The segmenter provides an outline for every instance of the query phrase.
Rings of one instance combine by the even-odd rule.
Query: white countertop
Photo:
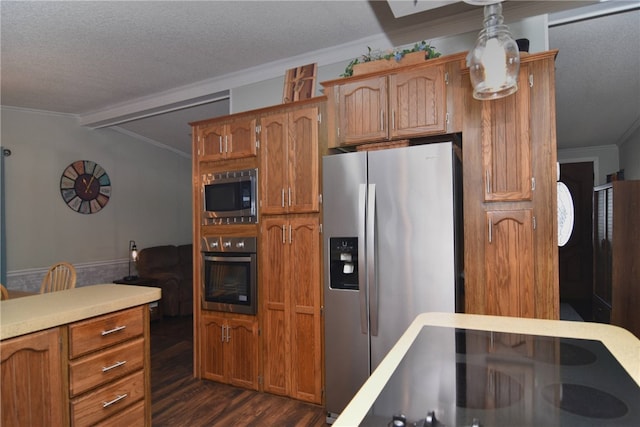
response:
[[[155,301],[161,299],[161,289],[153,287],[109,284],[103,284],[76,288],[67,290],[0,301],[0,339],[6,339],[70,323],[92,317]]]
[[[333,425],[335,427],[353,427],[359,425],[424,326],[440,326],[476,330],[517,333],[536,335],[596,340],[601,341],[616,358],[640,387],[640,341],[627,330],[611,325],[597,323],[504,317],[453,313],[423,313],[416,318],[351,401]]]

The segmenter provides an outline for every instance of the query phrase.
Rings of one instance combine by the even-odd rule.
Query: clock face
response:
[[[109,177],[105,170],[95,162],[87,160],[79,160],[69,165],[64,171],[61,177],[60,186],[61,195],[66,204],[74,211],[84,214],[90,214],[98,212],[108,203],[111,193],[111,185]]]

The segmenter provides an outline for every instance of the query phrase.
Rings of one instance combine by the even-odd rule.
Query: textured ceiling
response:
[[[560,147],[567,148],[600,145],[621,144],[640,124],[640,10],[631,11],[551,27],[549,31],[550,47],[560,49],[556,62],[556,83],[558,94],[556,101],[557,131]]]
[[[109,106],[289,57],[341,44],[383,32],[375,12],[381,13],[385,22],[384,32],[402,28],[401,20],[395,20],[385,2],[349,1],[151,1],[106,1],[100,2],[66,1],[42,2],[2,1],[2,104],[80,114],[102,109]]]
[[[459,1],[421,13],[425,1],[406,0],[420,13],[403,12],[403,16],[396,18],[386,1],[110,1],[95,2],[75,1],[35,2],[2,0],[0,4],[1,96],[2,105],[75,114],[81,123],[97,125],[104,118],[126,121],[139,114],[147,118],[120,123],[118,128],[170,147],[182,153],[190,153],[187,122],[219,115],[228,108],[228,100],[155,116],[150,113],[168,105],[170,110],[178,109],[181,102],[207,95],[224,95],[229,88],[279,76],[289,67],[288,58],[311,53],[320,65],[330,56],[332,61],[347,60],[361,53],[368,40],[382,34],[394,45],[400,45],[402,30],[420,25],[426,39],[473,30],[481,25],[481,9]],[[638,91],[640,40],[637,32],[640,22],[637,10],[618,23],[619,14],[601,25],[592,20],[555,27],[550,30],[550,48],[560,48],[557,61],[558,142],[561,147],[599,145],[617,142],[639,123]],[[583,5],[588,2],[560,1],[525,2],[508,0],[504,5],[506,21]],[[619,1],[626,6],[640,3]],[[594,82],[582,87],[579,82]]]

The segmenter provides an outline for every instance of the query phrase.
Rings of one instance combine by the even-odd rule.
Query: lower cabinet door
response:
[[[203,327],[202,332],[201,358],[202,362],[202,376],[207,379],[220,382],[225,382],[225,375],[224,358],[223,353],[225,349],[226,325],[226,319],[221,315],[211,315],[207,314],[202,316]]]
[[[258,344],[257,321],[249,319],[228,319],[227,346],[224,357],[225,357],[229,383],[233,385],[255,390],[258,390]]]
[[[289,275],[285,262],[288,256],[289,247],[286,243],[287,222],[277,217],[268,217],[263,219],[261,227],[262,243],[260,253],[260,276],[263,328],[262,352],[263,362],[263,388],[265,392],[286,396],[290,394],[291,370],[289,366],[290,344],[289,320],[290,316]]]
[[[320,242],[319,220],[315,214],[267,218],[263,220],[262,229],[263,242],[261,264],[263,311],[263,351],[264,391],[292,397],[296,399],[319,404],[322,398],[322,363],[320,303],[321,299],[320,260]]]
[[[250,316],[225,313],[211,314],[202,315],[203,327],[203,336],[201,350],[201,357],[203,369],[202,376],[207,379],[250,389],[258,390],[258,323],[254,316]]]
[[[521,209],[523,210],[487,211],[487,217],[488,235],[485,244],[485,281],[486,285],[485,304],[485,313],[491,315],[526,317],[530,318],[534,317],[534,283],[533,214],[531,209]],[[512,254],[518,254],[517,258]]]
[[[1,371],[0,391],[1,399],[0,408],[1,414],[0,425],[5,427],[16,426],[60,426],[66,424],[66,405],[65,398],[67,391],[63,389],[62,372],[62,364],[60,348],[60,328],[51,329],[5,340],[0,343]]]
[[[321,291],[320,267],[321,251],[321,244],[318,217],[294,217],[290,221],[292,228],[292,236],[288,261],[290,282],[289,287],[290,299],[290,348],[291,396],[297,399],[314,403],[320,404],[322,396],[322,365],[321,328],[322,321],[320,313]]]

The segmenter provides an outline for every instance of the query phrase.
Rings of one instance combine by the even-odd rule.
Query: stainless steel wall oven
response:
[[[202,253],[203,259],[202,308],[206,310],[232,312],[248,314],[256,314],[257,310],[257,242],[255,237],[228,237],[215,236],[211,237],[203,237],[203,244]]]

